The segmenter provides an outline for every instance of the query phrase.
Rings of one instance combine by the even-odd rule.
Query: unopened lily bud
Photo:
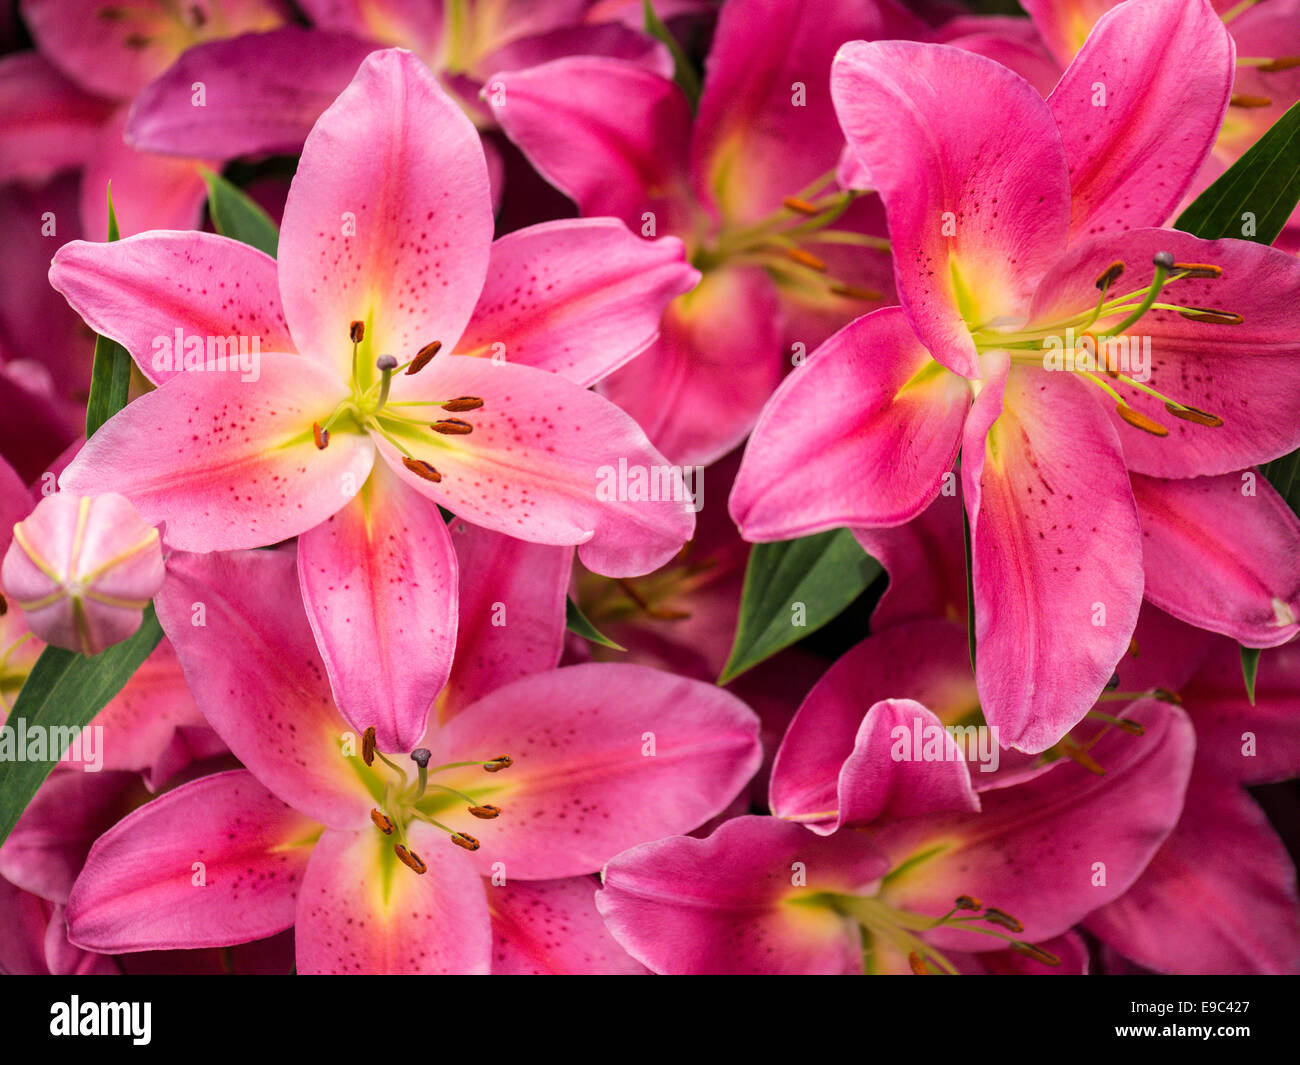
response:
[[[164,568],[159,531],[145,522],[127,498],[113,493],[89,497],[57,493],[44,498],[28,518],[14,526],[14,537],[0,571],[5,592],[25,613],[30,629],[48,644],[94,655],[132,635],[140,625],[144,610],[163,582]]]

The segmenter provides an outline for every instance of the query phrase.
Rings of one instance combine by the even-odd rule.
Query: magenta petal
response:
[[[497,688],[526,675],[555,668],[559,664],[565,641],[565,601],[573,564],[573,549],[530,543],[457,520],[450,525],[459,571],[459,617],[456,652],[447,685],[438,702],[442,719],[448,719]]]
[[[134,100],[126,129],[127,140],[139,150],[220,160],[249,155],[298,152],[317,119],[348,85],[375,43],[347,35],[290,25],[267,32],[208,42],[189,49],[164,73],[148,85]],[[194,106],[195,83],[204,85],[204,106]]]
[[[493,938],[492,975],[641,975],[648,972],[611,937],[594,905],[598,883],[594,877],[584,876],[554,880],[508,882],[502,886],[486,885],[492,918]]]
[[[1117,5],[1100,19],[1048,99],[1071,164],[1071,239],[1165,223],[1183,196],[1217,137],[1233,85],[1235,50],[1229,33],[1207,0],[1144,0],[1138,3]]]
[[[206,360],[208,337],[247,339],[247,351],[256,337],[259,352],[294,352],[280,304],[275,260],[246,244],[210,233],[145,233],[113,243],[74,241],[59,248],[50,270],[50,283],[94,330],[126,346],[145,376],[157,385],[183,371],[184,344],[176,345],[176,331],[186,338],[197,337],[203,341]],[[196,290],[194,278],[205,278]]]
[[[359,755],[362,743],[337,711],[301,602],[294,554],[290,549],[197,555],[174,552],[168,562],[168,578],[155,601],[161,624],[175,648],[195,699],[206,718],[242,763],[279,796],[330,827],[353,828],[368,823],[373,800],[347,756],[346,743]]]
[[[280,287],[284,308],[297,348],[333,362],[345,380],[352,372],[351,321],[365,322],[365,343],[373,357],[392,355],[405,362],[434,339],[453,349],[470,317],[486,275],[493,224],[486,164],[475,127],[413,54],[393,49],[369,55],[348,87],[323,115],[308,138],[285,207],[279,245]]]
[[[1143,579],[1138,516],[1115,430],[1085,384],[1069,375],[1016,367],[1008,375],[999,415],[996,383],[985,385],[968,420],[963,458],[963,487],[970,526],[975,604],[977,675],[984,713],[1002,745],[1037,754],[1061,738],[1091,708],[1128,647],[1141,604]]]
[[[456,354],[493,356],[560,373],[585,387],[604,377],[650,346],[657,336],[665,306],[698,283],[700,274],[685,262],[682,244],[674,236],[648,242],[612,218],[551,221],[510,233],[493,243],[487,279],[471,320],[456,349]]]
[[[788,539],[840,526],[894,526],[917,516],[937,495],[956,458],[971,392],[966,381],[936,363],[917,339],[902,309],[890,307],[852,322],[823,345],[789,375],[766,406],[750,440],[731,497],[731,514],[745,537],[753,541]]]
[[[499,124],[545,178],[577,203],[583,215],[613,215],[640,232],[647,210],[653,213],[658,234],[673,232],[687,187],[685,164],[692,119],[685,96],[672,81],[629,62],[599,57],[573,57],[494,77],[486,97]],[[618,108],[610,108],[610,100],[618,100]]]
[[[863,893],[887,871],[887,865],[869,841],[855,832],[822,838],[779,819],[745,816],[726,822],[706,839],[678,836],[638,846],[614,858],[605,869],[596,903],[611,933],[633,956],[655,972],[679,974],[810,974],[851,975],[862,971],[860,932],[855,922],[828,909],[804,904],[799,898],[819,892]],[[805,883],[795,888],[802,873]]]
[[[426,727],[429,711],[451,670],[457,620],[457,564],[450,537],[437,506],[397,478],[384,463],[378,463],[359,494],[331,518],[298,538],[298,568],[304,602],[336,699],[346,718],[359,730],[374,726],[380,750],[406,752],[416,746]]]
[[[1189,624],[1225,634],[1250,647],[1270,647],[1289,641],[1300,629],[1300,521],[1273,488],[1257,473],[1171,480],[1132,476],[1132,484],[1142,527],[1146,599]]]
[[[1013,915],[1025,925],[1024,939],[1039,941],[1061,934],[1093,910],[1119,897],[1132,885],[1178,821],[1192,764],[1194,741],[1192,726],[1180,709],[1150,699],[1130,707],[1125,714],[1146,726],[1140,738],[1112,729],[1090,751],[1106,772],[1100,777],[1065,759],[1045,772],[1014,786],[982,791],[983,812],[913,819],[875,830],[870,837],[897,864],[918,857],[905,876],[886,882],[882,895],[886,902],[920,913],[939,915],[949,912],[956,897],[965,893]],[[938,947],[981,952],[996,946],[998,940],[945,927],[925,934]]]
[[[427,865],[425,874],[417,874],[398,863],[390,838],[370,829],[354,832],[327,830],[313,851],[303,882],[295,930],[298,973],[307,974],[441,974],[486,975],[490,969],[491,926],[483,885],[463,852],[449,845],[443,832],[416,820],[407,829],[409,846]]]
[[[0,158],[0,180],[44,180],[63,170],[81,166],[97,145],[100,129],[113,110],[111,102],[83,91],[36,52],[21,52],[0,58]]]
[[[832,95],[849,144],[880,194],[888,216],[901,301],[924,344],[942,364],[967,377],[978,376],[976,349],[969,333],[972,326],[1022,312],[1042,275],[1064,250],[1069,216],[1069,187],[1065,153],[1053,116],[1034,88],[1011,71],[986,58],[948,46],[892,41],[844,45],[832,69]]]
[[[1136,884],[1117,900],[1087,917],[1086,929],[1143,967],[1161,972],[1188,974],[1294,974],[1300,971],[1300,925],[1297,921],[1297,895],[1294,865],[1266,816],[1243,789],[1213,772],[1198,770],[1192,778],[1180,824],[1159,849]]]
[[[493,861],[504,861],[509,877],[547,879],[595,872],[616,853],[641,841],[692,830],[726,807],[755,773],[761,759],[758,717],[737,698],[713,685],[631,664],[589,663],[531,675],[499,689],[452,719],[429,737],[438,762],[482,761],[505,753],[515,761],[509,770],[487,779],[479,765],[438,775],[440,782],[477,794],[503,809],[499,819],[478,821],[455,802],[436,816],[448,826],[481,838],[483,848],[474,855],[484,875],[491,875]]]
[[[865,731],[864,708],[888,707],[887,699],[907,699],[931,708],[942,719],[955,721],[978,706],[964,630],[943,619],[929,619],[888,627],[851,648],[823,676],[803,702],[784,736],[774,762],[770,791],[772,810],[779,817],[799,820],[820,833],[831,831],[842,800],[843,769],[849,761],[863,762],[854,754],[862,740],[870,737],[872,730]],[[881,772],[883,781],[890,766],[886,750]]]
[[[165,522],[169,546],[185,550],[229,550],[274,544],[310,529],[340,509],[364,482],[373,463],[374,448],[367,434],[336,432],[323,452],[313,442],[312,423],[324,423],[347,391],[320,365],[294,354],[263,354],[256,381],[243,381],[238,370],[187,372],[176,375],[164,386],[137,399],[102,426],[60,476],[60,489],[80,494],[111,491],[127,496],[148,523]]]
[[[244,770],[204,777],[171,791],[132,813],[97,840],[73,889],[67,909],[70,939],[82,948],[111,952],[227,946],[272,935],[293,924],[296,898],[319,825],[281,802]]]

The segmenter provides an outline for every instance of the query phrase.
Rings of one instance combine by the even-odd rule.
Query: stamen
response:
[[[1300,55],[1275,58],[1257,66],[1258,70],[1265,73],[1279,72],[1295,68],[1300,65]]]
[[[786,256],[795,262],[820,272],[826,272],[828,268],[824,260],[799,247],[784,248]]]
[[[368,766],[373,765],[376,748],[376,729],[372,726],[366,728],[363,734],[362,760]]]
[[[1181,274],[1186,278],[1203,278],[1216,279],[1222,276],[1222,268],[1214,264],[1191,263],[1175,263],[1173,269]]]
[[[323,429],[318,422],[313,422],[313,436],[316,447],[320,450],[324,450],[327,446],[329,441],[329,433],[328,429]]]
[[[1183,702],[1179,694],[1169,689],[1161,687],[1158,687],[1152,690],[1151,695],[1155,698],[1173,705],[1182,706]]]
[[[820,213],[819,209],[811,202],[803,198],[796,196],[790,196],[784,198],[782,202],[788,209],[810,216],[815,216]]]
[[[1057,956],[1037,945],[1023,941],[1016,940],[1009,943],[1010,949],[1050,966],[1060,966],[1060,960]]]
[[[1105,768],[1085,750],[1077,745],[1067,736],[1059,745],[1060,751],[1083,768],[1097,776],[1105,776]]]
[[[426,480],[436,483],[441,481],[442,475],[428,462],[403,456],[403,464],[409,471]]]
[[[451,841],[456,845],[470,851],[477,851],[480,847],[479,841],[475,838],[465,833],[458,832],[451,835]]]
[[[830,290],[833,294],[847,298],[865,301],[873,301],[881,298],[881,293],[860,286],[837,283],[830,286]]]
[[[483,764],[484,771],[495,773],[510,767],[514,763],[511,757],[503,755],[492,759]]]
[[[450,412],[459,413],[478,409],[484,406],[484,402],[480,397],[464,396],[442,403],[442,408]]]
[[[424,874],[427,870],[427,866],[416,853],[399,843],[394,845],[394,850],[398,858],[408,867],[418,874]]]
[[[1135,427],[1158,437],[1164,437],[1168,435],[1169,430],[1159,423],[1143,414],[1121,401],[1116,407],[1117,414],[1127,423]]]
[[[1223,419],[1216,415],[1185,405],[1168,402],[1165,405],[1168,412],[1182,420],[1209,427],[1221,427],[1224,423]]]
[[[500,814],[500,808],[490,804],[470,806],[468,812],[477,818],[486,820],[497,818]]]
[[[124,39],[124,44],[131,49],[139,51],[144,49],[150,46],[151,42],[150,38],[138,33],[130,35]]]
[[[1109,266],[1097,279],[1095,284],[1100,291],[1104,292],[1124,273],[1125,267],[1123,261],[1116,261]]]
[[[1117,690],[1121,682],[1121,680],[1118,673],[1113,673],[1111,678],[1107,682],[1104,690],[1109,691]]]
[[[7,615],[8,609],[7,600],[3,594],[0,594],[0,617]]]
[[[417,373],[426,366],[441,350],[442,342],[436,340],[422,347],[404,373],[409,376]]]
[[[459,419],[443,419],[431,423],[430,428],[435,432],[445,435],[469,435],[473,429],[472,423]]]
[[[351,342],[355,344],[359,344],[363,341],[365,332],[365,326],[363,321],[355,320],[351,322],[349,329],[349,334]]]
[[[1272,105],[1273,101],[1270,97],[1255,95],[1234,93],[1230,98],[1230,105],[1242,108],[1251,109],[1264,108]]]
[[[386,815],[377,809],[370,810],[370,817],[372,821],[380,831],[387,835],[391,835],[394,830],[394,825],[391,819]]]
[[[1231,312],[1205,308],[1184,308],[1177,312],[1187,320],[1217,324],[1238,325],[1243,323],[1244,319],[1241,315]]]
[[[982,904],[978,899],[968,895],[961,895],[956,898],[955,905],[957,909],[962,910],[978,911],[982,908]]]
[[[932,975],[924,960],[919,952],[914,951],[908,954],[909,965],[913,974],[918,975]]]
[[[983,919],[1017,934],[1024,932],[1024,926],[1019,920],[1002,910],[990,907],[984,912]]]

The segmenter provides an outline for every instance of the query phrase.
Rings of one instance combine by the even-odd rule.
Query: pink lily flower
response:
[[[154,228],[193,228],[199,221],[207,191],[195,164],[215,158],[204,155],[180,159],[140,150],[123,139],[131,104],[151,80],[163,73],[186,49],[198,43],[282,25],[288,10],[279,0],[203,0],[176,10],[151,0],[24,0],[21,11],[38,50],[0,60],[0,136],[6,143],[5,163],[0,176],[9,177],[17,167],[25,177],[47,177],[68,167],[81,170],[80,217],[86,232],[102,240],[107,228],[106,185],[112,179],[117,217],[123,234]]]
[[[1267,3],[1243,4],[1228,0],[1213,0],[1213,5],[1226,24],[1237,48],[1237,67],[1229,109],[1211,153],[1189,191],[1188,202],[1207,187],[1263,135],[1300,96],[1300,3],[1295,0],[1271,0]],[[1095,24],[1121,0],[1026,0],[1025,6],[1046,45],[1064,68],[1072,59]],[[1294,252],[1300,239],[1300,213],[1294,216],[1276,244]]]
[[[744,785],[758,764],[757,719],[737,699],[712,687],[634,666],[591,665],[531,674],[491,693],[424,737],[428,747],[401,753],[376,747],[373,732],[359,738],[336,709],[306,616],[298,603],[292,550],[173,556],[157,606],[205,716],[248,769],[204,777],[169,792],[127,817],[96,843],[68,903],[70,938],[84,948],[112,952],[203,947],[250,941],[294,926],[299,972],[488,972],[492,956],[492,910],[499,907],[519,921],[542,897],[497,900],[495,884],[586,876],[632,842],[692,828],[725,806]],[[193,888],[194,862],[203,863],[205,890]],[[205,604],[206,626],[192,625],[194,603]]]
[[[373,51],[392,46],[408,49],[420,57],[482,132],[496,125],[478,96],[482,85],[497,71],[519,69],[575,53],[618,57],[667,75],[672,71],[672,59],[660,43],[587,0],[539,3],[523,0],[308,0],[302,5],[313,27],[288,26],[195,46],[142,93],[132,111],[126,137],[139,148],[170,155],[228,159],[272,153],[297,153],[317,119],[351,80],[359,64]],[[500,198],[504,174],[502,157],[490,138],[484,140],[495,203]],[[190,98],[196,81],[209,87],[206,107],[193,108]]]
[[[57,254],[50,280],[95,329],[122,342],[159,388],[132,403],[93,437],[59,478],[64,490],[89,483],[125,494],[148,520],[167,522],[168,545],[193,552],[254,547],[300,536],[298,561],[304,598],[339,702],[358,727],[375,726],[385,749],[409,750],[423,733],[430,704],[448,677],[455,635],[457,562],[438,505],[473,523],[540,544],[575,545],[589,566],[617,576],[644,573],[672,556],[692,532],[694,513],[682,502],[605,499],[598,491],[603,466],[666,467],[632,419],[583,386],[608,361],[617,365],[654,339],[663,304],[695,278],[675,241],[643,242],[610,220],[550,223],[492,242],[486,168],[474,128],[413,55],[393,50],[372,55],[309,137],[286,207],[277,262],[243,244],[206,234],[153,233],[105,245],[74,243]],[[171,352],[173,337],[260,337],[260,365],[190,372],[202,360],[159,360],[159,341]]]
[[[1300,645],[1293,642],[1261,654],[1254,706],[1249,703],[1242,680],[1238,649],[1231,640],[1204,634],[1148,609],[1135,636],[1141,653],[1120,667],[1121,687],[1131,691],[1157,685],[1176,693],[1196,732],[1196,755],[1181,819],[1135,884],[1117,900],[1089,915],[1082,926],[1127,958],[1149,970],[1185,974],[1228,973],[1273,974],[1300,972],[1300,921],[1294,864],[1278,834],[1244,788],[1300,776],[1300,750],[1294,726],[1294,711],[1300,686]]]
[[[944,488],[958,453],[972,545],[980,701],[1010,746],[1037,753],[1055,742],[1090,708],[1128,646],[1143,592],[1142,533],[1130,475],[1170,479],[1220,475],[1285,454],[1300,445],[1300,426],[1291,415],[1300,399],[1300,263],[1274,249],[1236,240],[1206,241],[1157,226],[1178,203],[1215,137],[1231,88],[1234,49],[1206,0],[1131,0],[1102,21],[1047,102],[1016,74],[980,56],[941,46],[893,42],[846,44],[835,64],[831,86],[852,150],[881,193],[897,249],[896,270],[903,307],[880,310],[845,327],[784,382],[756,426],[731,498],[731,513],[748,540],[778,540],[833,527],[888,528],[913,519]],[[1115,379],[1093,371],[1082,334],[1130,345]],[[1134,43],[1158,37],[1162,48],[1134,53]],[[1279,633],[1295,620],[1280,609],[1273,620]],[[1108,94],[1106,107],[1093,106],[1099,82]]]
[[[958,751],[945,750],[937,760],[893,760],[889,753],[891,727],[942,729],[938,718],[918,703],[906,699],[877,702],[863,723],[875,770],[848,781],[865,828],[820,836],[782,818],[744,817],[728,822],[705,840],[680,836],[636,846],[607,863],[597,904],[616,940],[655,973],[833,974],[958,971],[951,953],[976,954],[1009,946],[1050,967],[1057,959],[1042,944],[1061,936],[1097,907],[1119,897],[1137,878],[1177,820],[1192,759],[1192,731],[1180,709],[1150,699],[1130,713],[1147,731],[1140,739],[1114,729],[1093,748],[1108,770],[1102,778],[1065,759],[1011,784],[975,793],[972,773]]]
[[[740,444],[788,367],[852,316],[872,307],[892,289],[878,204],[829,187],[843,143],[825,86],[832,56],[842,41],[862,36],[879,38],[920,33],[922,26],[895,5],[864,0],[819,7],[787,0],[730,0],[722,8],[709,57],[698,117],[693,118],[685,96],[670,80],[625,62],[596,57],[573,57],[493,76],[486,97],[499,124],[541,173],[587,215],[613,215],[640,232],[680,236],[704,279],[669,308],[658,345],[600,384],[603,391],[634,416],[661,450],[676,462],[707,465]]]

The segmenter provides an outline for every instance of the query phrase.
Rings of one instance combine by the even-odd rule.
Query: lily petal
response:
[[[238,770],[201,778],[160,796],[123,819],[96,842],[72,891],[67,910],[70,941],[85,949],[112,952],[228,946],[276,934],[293,924],[296,900],[319,825],[281,802],[246,771]]]

